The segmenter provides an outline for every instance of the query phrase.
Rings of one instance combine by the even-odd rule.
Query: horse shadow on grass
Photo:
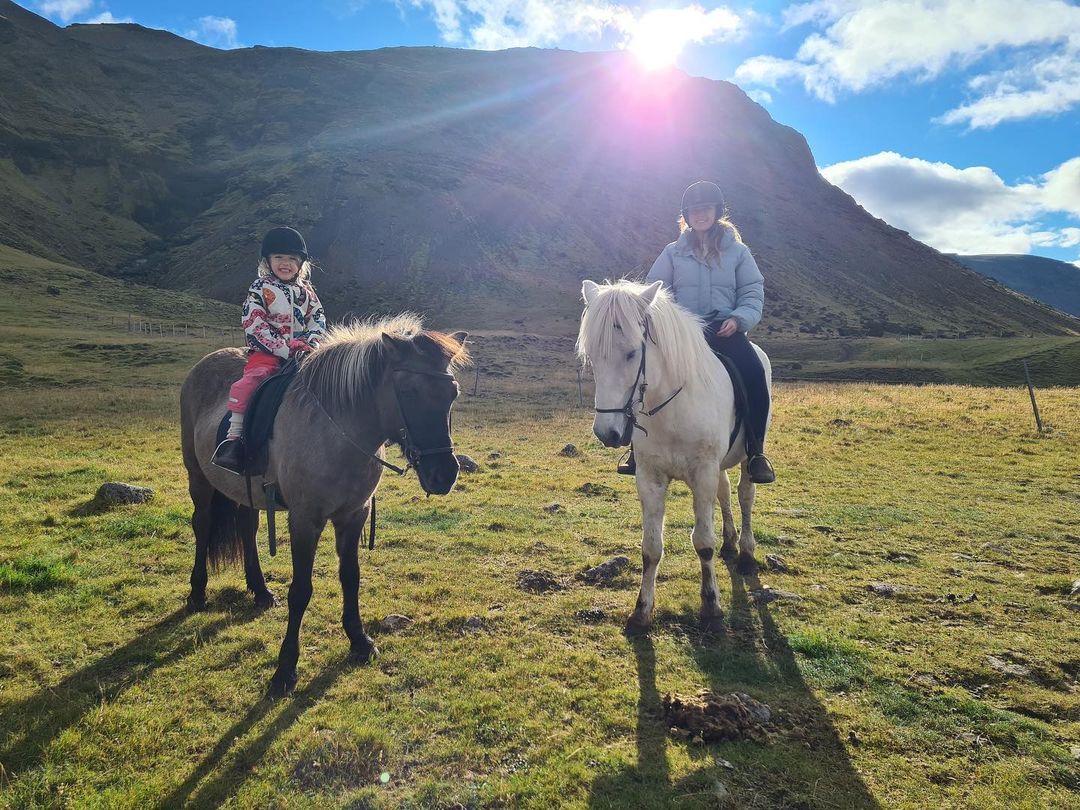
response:
[[[753,603],[747,592],[762,587],[756,575],[743,577],[729,564],[732,603],[726,616],[727,632],[703,636],[693,610],[658,612],[652,635],[668,632],[686,638],[696,663],[707,677],[708,688],[717,693],[746,692],[784,714],[784,728],[768,743],[730,742],[699,745],[669,736],[656,680],[657,658],[652,637],[630,638],[627,643],[636,657],[639,683],[636,737],[637,765],[597,778],[590,789],[590,808],[722,807],[789,808],[881,808],[856,770],[825,711],[803,679],[793,652],[765,604]],[[668,747],[685,746],[699,769],[672,783]],[[689,684],[678,692],[691,694],[697,690]]]
[[[285,700],[281,712],[258,736],[232,751],[233,747],[270,713],[274,706],[283,703],[264,697],[252,706],[246,714],[223,734],[215,746],[185,780],[157,805],[158,810],[186,807],[219,807],[238,792],[278,737],[286,731],[326,694],[345,670],[354,666],[343,659],[325,669],[307,685]],[[219,771],[211,780],[203,782],[215,770]]]
[[[87,666],[67,676],[56,686],[43,688],[29,696],[0,707],[0,729],[4,730],[0,743],[0,773],[9,780],[39,765],[45,757],[51,743],[65,730],[76,725],[89,712],[103,703],[115,700],[131,686],[145,679],[156,670],[173,664],[198,649],[192,638],[195,632],[200,643],[205,644],[227,627],[253,620],[259,613],[238,589],[224,589],[208,606],[208,612],[222,611],[221,615],[196,628],[188,626],[189,614],[183,609],[176,610],[140,632],[133,639]]]

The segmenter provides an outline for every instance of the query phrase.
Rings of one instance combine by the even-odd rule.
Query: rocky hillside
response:
[[[959,255],[954,257],[961,263],[984,276],[995,280],[1009,288],[1075,316],[1080,316],[1080,268],[1070,263],[1039,256],[1007,254],[986,254],[982,255]]]
[[[805,140],[728,83],[671,75],[661,80],[642,75],[621,55],[523,49],[488,53],[428,47],[329,53],[259,48],[222,52],[136,25],[56,26],[5,0],[0,0],[0,242],[43,257],[159,286],[197,290],[236,301],[251,279],[259,236],[270,224],[291,223],[302,229],[324,269],[315,279],[332,316],[409,307],[430,313],[437,323],[567,334],[576,328],[579,281],[644,272],[673,233],[677,203],[685,185],[705,174],[723,184],[732,214],[769,281],[764,329],[780,334],[1060,334],[1080,330],[1080,322],[1008,292],[872,216],[820,176]]]

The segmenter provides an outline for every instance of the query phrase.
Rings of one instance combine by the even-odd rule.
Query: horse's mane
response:
[[[677,304],[666,289],[659,290],[651,305],[646,305],[639,296],[647,289],[647,285],[625,280],[599,284],[599,292],[583,314],[577,342],[577,351],[581,360],[611,356],[616,323],[631,343],[640,343],[644,338],[644,324],[648,318],[650,338],[647,351],[659,353],[662,358],[661,364],[648,363],[648,369],[662,364],[668,384],[708,390],[717,389],[717,375],[707,373],[711,363],[715,358],[704,338],[702,319]]]
[[[358,320],[331,327],[317,348],[303,361],[299,373],[301,380],[331,415],[343,414],[355,409],[361,399],[368,396],[384,372],[387,361],[385,344],[382,339],[383,334],[410,340],[422,334],[434,341],[445,353],[452,371],[468,360],[468,352],[448,336],[438,332],[424,330],[421,317],[407,312],[396,315]]]

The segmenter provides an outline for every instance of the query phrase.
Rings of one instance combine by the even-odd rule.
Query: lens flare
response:
[[[649,70],[654,70],[672,65],[687,43],[694,38],[694,34],[680,17],[674,15],[656,12],[647,13],[638,21],[627,47],[635,56],[643,67]]]

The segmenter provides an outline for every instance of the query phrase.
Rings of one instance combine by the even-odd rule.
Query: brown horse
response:
[[[204,357],[190,372],[181,390],[181,441],[194,509],[192,523],[197,545],[188,608],[196,611],[206,605],[207,565],[243,558],[247,584],[260,608],[276,604],[263,578],[256,545],[258,510],[265,508],[263,481],[273,481],[287,506],[293,573],[288,595],[289,623],[270,688],[271,694],[288,694],[296,684],[300,625],[312,592],[312,574],[317,542],[328,520],[334,525],[343,595],[343,625],[351,644],[351,657],[362,664],[378,652],[372,640],[365,632],[358,606],[359,574],[358,545],[381,474],[384,444],[398,442],[427,494],[448,494],[460,471],[450,438],[449,412],[459,389],[451,371],[467,359],[464,331],[448,335],[423,330],[415,315],[402,316],[332,328],[322,345],[304,359],[281,404],[269,448],[269,464],[265,476],[252,478],[249,490],[245,479],[210,464],[231,383],[240,377],[246,354],[240,349],[222,349]]]

